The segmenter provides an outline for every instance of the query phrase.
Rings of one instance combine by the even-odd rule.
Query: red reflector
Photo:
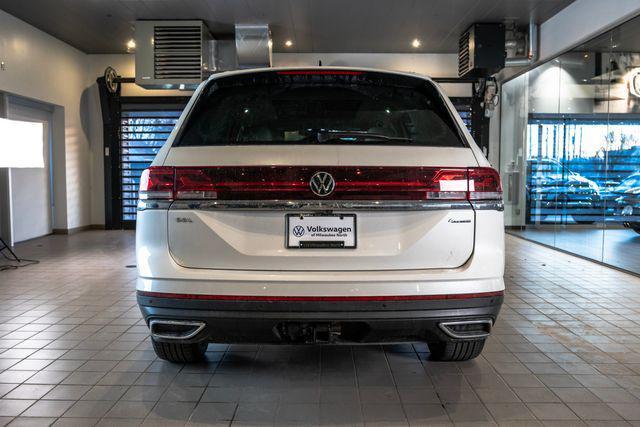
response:
[[[340,70],[292,70],[290,71],[278,71],[277,74],[282,75],[360,75],[364,73],[360,71]]]
[[[137,291],[138,295],[147,297],[179,299],[202,300],[239,301],[323,301],[331,302],[350,301],[401,301],[424,300],[453,300],[494,297],[503,296],[505,291],[499,291],[480,293],[454,294],[426,295],[385,296],[261,296],[239,295],[216,295],[194,294],[181,294],[143,291]]]
[[[140,179],[139,194],[140,199],[173,199],[174,181],[174,167],[166,167],[152,166],[142,172]]]

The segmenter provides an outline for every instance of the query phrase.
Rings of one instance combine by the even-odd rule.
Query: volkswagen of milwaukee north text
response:
[[[199,86],[167,141],[140,179],[136,245],[138,273],[137,298],[158,357],[178,363],[201,360],[209,343],[264,343],[309,344],[426,342],[433,360],[466,360],[478,356],[491,332],[503,300],[504,241],[502,192],[499,174],[490,166],[446,96],[431,79],[411,74],[364,69],[318,67],[246,70],[215,74]]]

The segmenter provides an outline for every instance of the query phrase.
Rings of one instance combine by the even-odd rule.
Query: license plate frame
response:
[[[353,213],[337,213],[333,214],[319,213],[293,213],[285,215],[285,249],[357,249],[357,215]],[[298,237],[294,236],[294,239],[291,239],[293,231],[291,227],[292,223],[291,218],[300,218],[296,221],[297,225],[306,218],[334,218],[336,217],[341,219],[350,218],[352,222],[345,225],[352,225],[353,244],[347,244],[350,238],[331,240],[325,239],[301,240],[302,235]]]

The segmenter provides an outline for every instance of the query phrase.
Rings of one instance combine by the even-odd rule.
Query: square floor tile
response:
[[[60,417],[76,402],[67,400],[42,400],[35,403],[24,412],[21,416],[32,417]]]
[[[85,417],[89,418],[98,417],[96,418],[102,417],[109,411],[114,404],[114,402],[108,401],[78,401],[63,414],[64,417]]]
[[[488,422],[492,420],[492,418],[483,405],[478,403],[471,403],[467,404],[448,404],[444,405],[446,411],[451,419],[454,423],[469,422]]]
[[[9,393],[4,396],[4,398],[11,399],[39,399],[49,392],[54,386],[52,385],[23,384],[22,384],[14,389]]]
[[[196,406],[196,402],[158,402],[147,416],[147,418],[151,418],[170,421],[184,421],[188,420],[191,413]]]
[[[548,421],[563,421],[578,420],[579,418],[568,406],[562,403],[528,403],[527,406],[538,419]]]
[[[621,420],[621,416],[604,403],[569,403],[568,405],[574,413],[575,413],[583,420],[598,421]]]
[[[155,405],[155,402],[129,401],[118,401],[112,407],[105,416],[108,418],[122,418],[129,419],[136,418],[143,419],[148,415]]]
[[[0,399],[0,417],[12,417],[16,416],[20,414],[34,403],[35,403],[35,400]]]
[[[233,418],[237,404],[232,403],[199,402],[193,411],[189,419],[190,422],[201,423],[205,423],[217,421],[231,421]]]
[[[488,410],[496,421],[501,422],[528,420],[535,420],[535,417],[524,403],[487,403],[486,406]]]
[[[612,408],[616,412],[621,415],[623,419],[630,421],[640,421],[640,406],[636,403],[611,403],[607,405]]]

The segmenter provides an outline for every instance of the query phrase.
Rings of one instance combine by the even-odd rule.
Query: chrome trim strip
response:
[[[504,211],[504,204],[502,200],[489,200],[487,201],[472,201],[471,204],[474,210],[495,210],[500,212]]]
[[[188,321],[170,320],[154,319],[149,322],[149,326],[150,330],[152,336],[158,338],[172,340],[186,340],[194,337],[203,330],[206,326],[204,322],[198,321]],[[196,328],[191,332],[185,335],[170,335],[155,333],[153,329],[155,325],[159,325],[162,324],[175,325],[192,327]]]
[[[452,338],[457,339],[473,339],[482,338],[486,337],[490,335],[493,324],[492,320],[488,319],[482,319],[484,320],[461,321],[443,322],[438,324],[438,327],[447,335]],[[469,325],[472,324],[487,324],[487,332],[458,333],[449,328],[450,326],[463,325]]]
[[[474,201],[470,202],[462,201],[451,202],[447,201],[335,201],[321,200],[294,201],[280,200],[254,200],[226,201],[204,200],[179,200],[174,202],[165,200],[139,200],[137,207],[137,211],[170,209],[187,210],[191,209],[208,210],[313,210],[321,211],[346,209],[351,210],[408,210],[406,211],[464,209],[504,211],[504,203],[500,201]]]
[[[255,200],[221,201],[214,200],[208,201],[178,200],[171,205],[170,210],[187,210],[191,209],[204,210],[274,210],[299,211],[368,210],[413,211],[433,210],[472,209],[471,203],[465,201],[377,201],[361,200],[349,201],[323,200],[302,200],[298,201],[284,200]]]
[[[172,200],[139,200],[137,206],[137,211],[154,210],[167,210],[171,206]]]

